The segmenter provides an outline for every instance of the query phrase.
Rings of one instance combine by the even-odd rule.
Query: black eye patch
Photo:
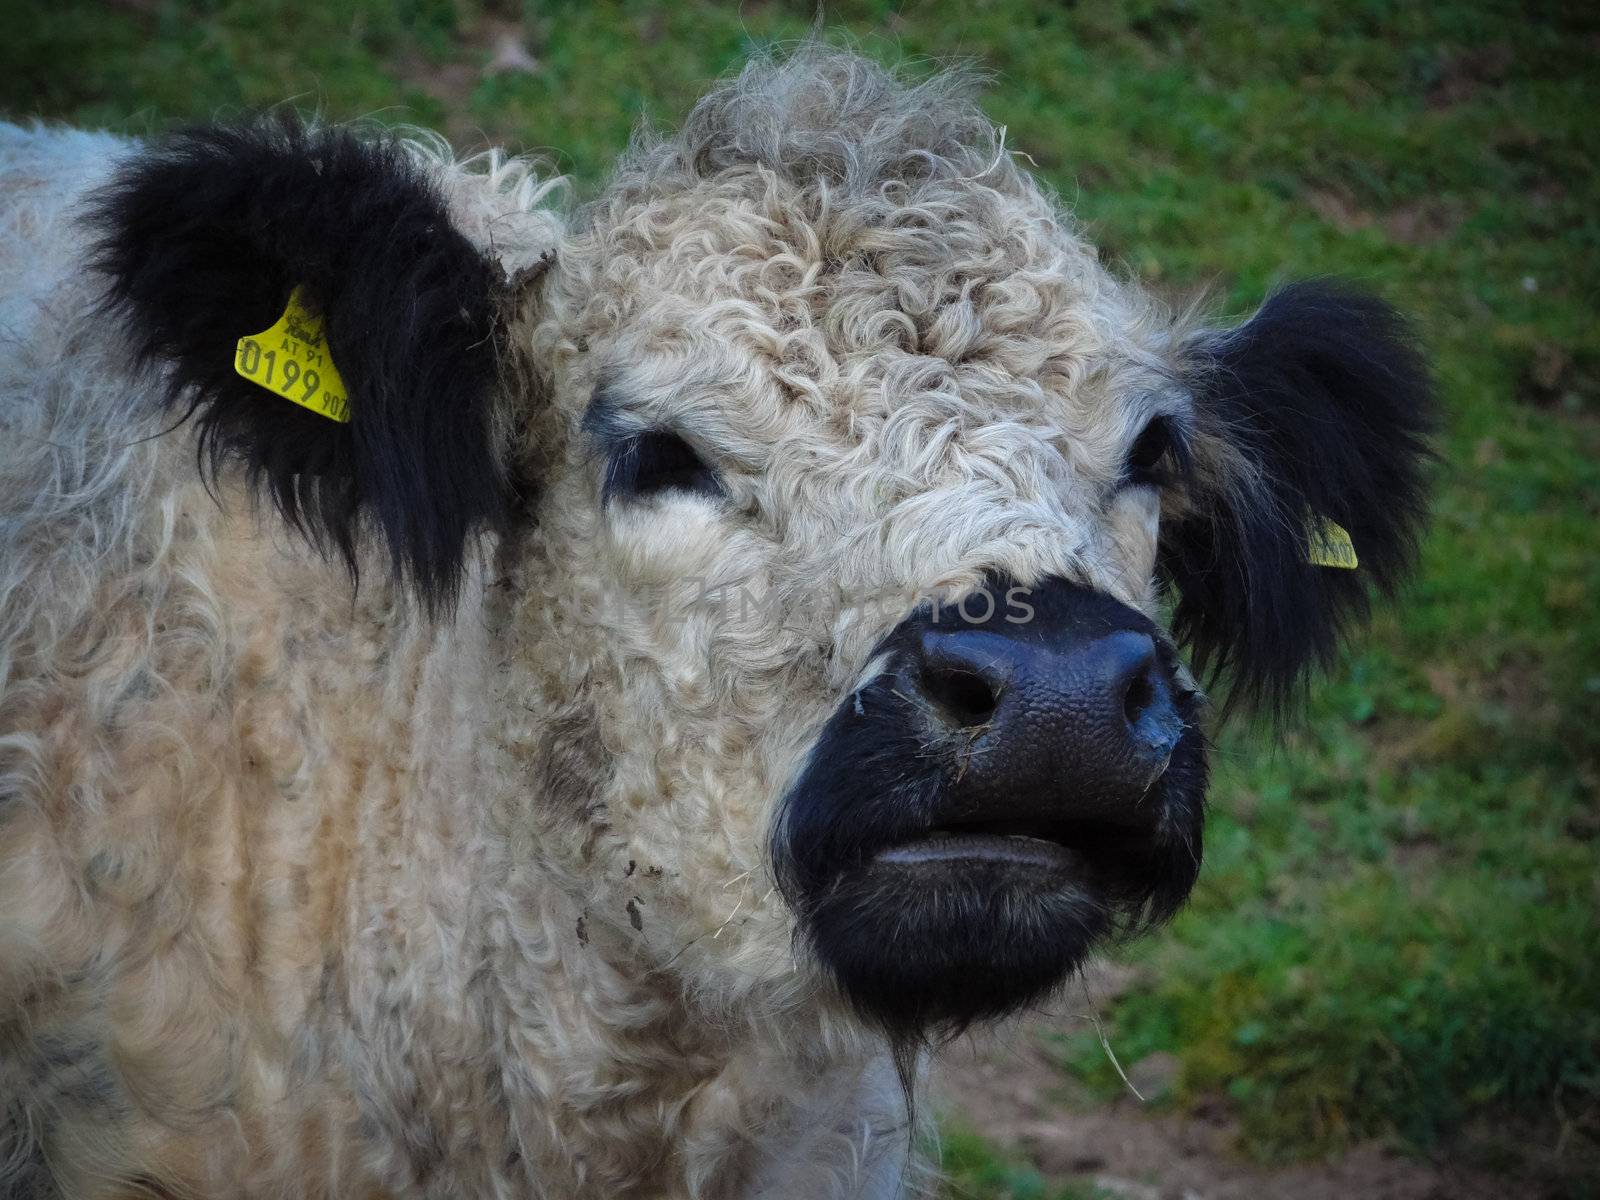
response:
[[[721,498],[725,493],[715,473],[686,441],[674,433],[662,430],[649,430],[628,435],[613,448],[606,462],[603,492],[605,498],[642,498],[672,490]]]
[[[1129,451],[1123,471],[1123,486],[1165,486],[1188,471],[1190,462],[1188,446],[1175,422],[1166,416],[1155,416],[1145,427]]]

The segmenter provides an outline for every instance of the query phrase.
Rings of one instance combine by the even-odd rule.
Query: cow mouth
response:
[[[899,869],[919,873],[1001,871],[1023,877],[1033,876],[1039,884],[1085,885],[1114,881],[1127,872],[1127,865],[1147,853],[1154,833],[1089,821],[1054,824],[973,820],[939,825],[886,846],[868,857],[869,868]]]
[[[784,865],[807,945],[856,1011],[894,1037],[963,1029],[973,1021],[1002,1016],[1046,997],[1077,969],[1096,944],[1169,916],[1187,894],[1199,867],[1199,792],[1164,787],[1148,798],[1134,821],[988,819],[973,813],[940,812],[937,798],[920,821],[895,812],[865,829],[834,823],[832,833],[856,833],[854,846],[827,847],[827,826]]]
[[[968,864],[990,864],[1067,875],[1082,865],[1082,859],[1074,849],[1061,841],[1027,832],[988,832],[966,829],[936,829],[921,837],[887,847],[873,857],[873,863],[889,866],[916,867]]]

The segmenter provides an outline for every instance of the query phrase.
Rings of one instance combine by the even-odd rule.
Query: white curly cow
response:
[[[1025,172],[954,76],[911,85],[853,55],[815,45],[752,65],[705,97],[676,136],[639,143],[594,203],[565,212],[531,165],[491,154],[456,163],[438,142],[267,120],[191,130],[148,144],[55,129],[0,129],[0,1193],[24,1197],[891,1197],[912,1185],[906,1102],[929,1040],[1048,997],[1097,943],[1171,914],[1198,873],[1206,755],[1195,675],[1226,671],[1242,701],[1279,706],[1368,601],[1403,578],[1422,509],[1428,382],[1398,318],[1383,304],[1325,283],[1284,288],[1228,331],[1174,315],[1104,268],[1058,201]]]

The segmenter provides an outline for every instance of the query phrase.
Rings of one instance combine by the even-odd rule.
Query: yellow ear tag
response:
[[[1343,527],[1326,518],[1313,517],[1308,521],[1307,536],[1307,558],[1311,564],[1325,567],[1345,569],[1355,569],[1359,566],[1357,555],[1350,535]]]
[[[236,346],[235,369],[239,375],[284,398],[340,423],[350,421],[348,394],[329,352],[323,317],[307,308],[299,286],[290,295],[285,311],[273,325],[261,333],[239,339]]]

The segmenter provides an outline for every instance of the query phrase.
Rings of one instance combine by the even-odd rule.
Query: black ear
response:
[[[317,548],[340,555],[354,573],[359,539],[368,528],[380,535],[396,571],[434,612],[449,606],[456,594],[471,538],[501,520],[508,503],[503,467],[491,434],[491,396],[496,377],[495,274],[487,260],[452,226],[442,197],[400,144],[278,118],[180,132],[131,159],[94,199],[95,265],[107,275],[106,312],[127,327],[139,362],[168,366],[162,404],[197,421],[202,460],[209,471],[236,461]],[[342,424],[292,403],[235,374],[235,343],[274,324],[295,289],[326,321],[327,349],[348,390],[350,420]]]
[[[1173,633],[1191,646],[1198,670],[1232,676],[1231,700],[1278,710],[1294,697],[1309,667],[1330,661],[1346,628],[1365,617],[1372,594],[1392,595],[1410,572],[1427,506],[1425,471],[1434,419],[1429,374],[1401,316],[1380,300],[1325,283],[1291,285],[1274,293],[1248,322],[1226,333],[1202,335],[1191,347],[1199,439],[1197,472],[1186,511],[1163,525],[1159,569],[1180,592]],[[1332,521],[1348,532],[1360,565],[1354,571],[1312,563],[1311,530],[1321,521]]]

